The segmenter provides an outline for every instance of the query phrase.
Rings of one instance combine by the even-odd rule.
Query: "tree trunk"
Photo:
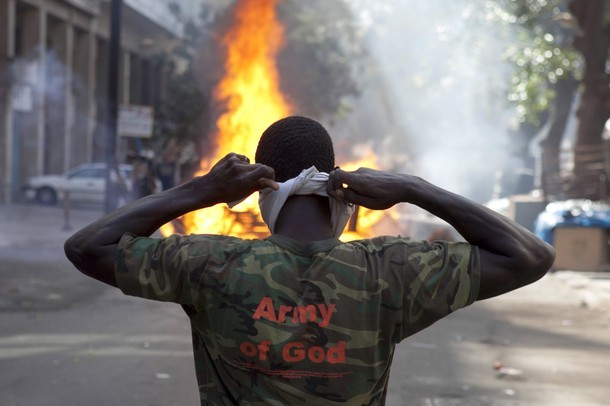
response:
[[[539,142],[540,150],[539,162],[536,175],[538,178],[537,182],[540,186],[546,199],[550,199],[563,197],[560,164],[560,152],[561,144],[565,131],[576,91],[579,83],[572,75],[558,82],[555,88],[556,94],[553,107],[549,119],[550,125],[547,135]]]
[[[583,56],[585,67],[582,81],[583,91],[581,102],[577,112],[578,126],[574,151],[574,168],[572,176],[566,183],[570,198],[579,198],[600,199],[605,189],[605,174],[602,135],[605,123],[610,115],[610,83],[609,76],[605,73],[606,62],[608,58],[609,28],[604,22],[604,18],[606,9],[604,0],[573,0],[570,4],[570,10],[580,25],[580,35],[575,38],[574,45]]]

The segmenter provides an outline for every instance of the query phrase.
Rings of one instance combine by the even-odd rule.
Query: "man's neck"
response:
[[[278,217],[275,228],[276,233],[304,243],[309,242],[329,239],[333,237],[331,225],[331,218],[328,197],[313,195],[292,195],[286,202],[282,208]]]

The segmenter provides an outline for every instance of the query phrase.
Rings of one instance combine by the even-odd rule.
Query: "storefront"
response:
[[[0,202],[10,202],[19,198],[21,187],[28,177],[44,174],[61,173],[80,163],[104,160],[106,132],[108,73],[108,42],[110,23],[110,2],[97,0],[3,0],[0,7]],[[123,11],[121,64],[120,69],[120,104],[156,107],[162,97],[168,64],[166,59],[155,57],[171,48],[181,35],[178,22],[159,24],[160,18],[154,18],[167,2],[160,1],[153,14],[136,0],[125,0]]]

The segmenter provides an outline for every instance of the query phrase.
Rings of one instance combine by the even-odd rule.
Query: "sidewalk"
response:
[[[610,272],[592,272],[592,273],[568,271],[559,271],[551,274],[557,279],[568,285],[578,297],[580,306],[594,310],[606,311],[610,314],[610,279]]]
[[[63,248],[64,241],[80,228],[102,216],[102,208],[78,208],[66,213],[62,206],[44,206],[32,204],[0,205],[0,278],[3,282],[0,292],[0,312],[24,312],[31,315],[44,311],[64,309],[84,301],[89,297],[98,293],[99,288],[94,281],[79,274],[66,258]]]
[[[85,207],[74,208],[66,212],[61,205],[53,206],[45,206],[34,204],[0,204],[0,247],[33,247],[37,246],[52,247],[61,247],[66,239],[76,231],[103,215],[103,208]]]

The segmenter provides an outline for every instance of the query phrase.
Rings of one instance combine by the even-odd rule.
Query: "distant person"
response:
[[[150,164],[148,160],[142,158],[136,160],[133,166],[132,177],[132,191],[134,199],[138,199],[147,196],[156,192],[156,179]]]
[[[175,162],[166,162],[162,161],[157,164],[155,168],[155,172],[157,177],[161,183],[162,190],[166,190],[172,188],[175,184],[176,170],[176,166]]]
[[[138,200],[80,230],[65,243],[66,254],[80,271],[112,286],[117,286],[126,294],[182,304],[191,321],[195,363],[202,404],[370,405],[384,403],[395,345],[447,315],[478,300],[496,296],[536,281],[546,273],[555,259],[553,249],[524,228],[485,207],[415,177],[363,168],[352,172],[335,169],[333,143],[323,126],[308,118],[294,116],[277,121],[261,135],[254,165],[243,155],[229,153],[206,174],[156,195]],[[412,203],[449,222],[468,242],[424,241],[388,236],[344,242],[338,240],[355,204],[381,211],[401,202]],[[270,238],[248,240],[220,235],[174,235],[164,238],[148,237],[162,225],[188,212],[221,203],[236,203],[259,190],[261,213],[271,232]]]
[[[129,195],[130,191],[125,178],[119,167],[118,163],[115,162],[110,171],[110,177],[109,175],[110,182],[111,192],[110,190],[111,206],[113,210],[125,204],[130,200]]]
[[[178,142],[175,138],[171,138],[167,142],[163,149],[160,159],[155,168],[156,175],[162,186],[162,190],[166,190],[175,186],[177,174],[177,162],[180,155],[180,146]]]

